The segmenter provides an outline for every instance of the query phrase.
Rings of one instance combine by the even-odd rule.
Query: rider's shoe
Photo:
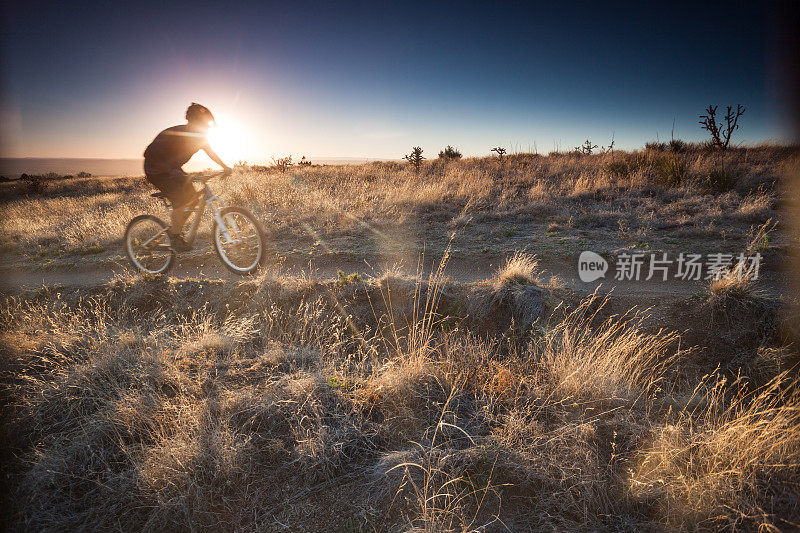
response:
[[[185,240],[182,235],[177,235],[173,236],[170,236],[171,246],[172,250],[176,252],[185,252],[190,250],[193,248]]]

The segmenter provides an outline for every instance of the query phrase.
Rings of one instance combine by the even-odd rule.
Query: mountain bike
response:
[[[207,183],[210,179],[225,175],[225,172],[208,175],[192,176],[192,182],[202,184],[203,188],[199,191],[183,227],[189,226],[184,238],[190,249],[193,244],[204,212],[208,207],[213,218],[213,227],[211,237],[216,252],[225,266],[231,271],[240,275],[249,275],[254,273],[264,261],[266,254],[266,241],[263,227],[250,211],[242,207],[234,206],[226,207],[222,199],[214,195]],[[133,218],[126,228],[124,240],[126,254],[136,269],[149,274],[164,274],[173,266],[176,254],[168,232],[169,225],[154,215],[144,214]],[[169,209],[171,203],[163,192],[155,192],[150,196],[162,200]]]

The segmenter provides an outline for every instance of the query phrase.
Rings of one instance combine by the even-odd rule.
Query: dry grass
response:
[[[745,270],[745,265],[742,263],[737,263],[734,268],[724,275],[717,279],[712,280],[709,285],[710,298],[714,301],[720,301],[730,297],[739,298],[748,298],[752,296],[753,288],[752,273]]]
[[[528,250],[522,240],[604,236],[610,247],[661,236],[703,242],[725,236],[724,246],[768,252],[777,239],[775,178],[790,155],[783,148],[766,146],[731,151],[725,164],[737,178],[734,190],[710,193],[702,182],[719,163],[716,156],[697,149],[680,155],[655,151],[593,155],[510,155],[503,166],[491,159],[427,162],[418,176],[399,163],[292,169],[284,174],[249,171],[217,187],[232,202],[244,203],[283,230],[304,231],[286,236],[284,245],[330,248],[357,240],[374,256],[416,252],[423,239],[443,261],[427,280],[394,273],[343,282],[264,276],[242,282],[130,277],[85,290],[48,288],[4,300],[0,306],[0,382],[4,399],[2,437],[12,525],[19,529],[139,530],[470,531],[538,530],[791,529],[800,523],[798,381],[785,364],[797,349],[778,340],[774,303],[763,298],[753,280],[734,272],[710,285],[708,298],[686,315],[686,301],[661,311],[657,322],[645,312],[617,312],[616,301],[540,284],[534,252],[514,252],[488,283],[462,284],[447,279],[444,269],[451,246],[473,252],[464,239]],[[44,196],[17,197],[4,203],[3,250],[24,244],[46,258],[82,257],[113,245],[132,214],[153,207],[140,179],[121,178],[53,183]],[[663,319],[687,315],[686,321],[666,330]],[[523,231],[507,221],[528,221]],[[705,346],[691,351],[686,338]],[[471,227],[452,238],[453,227]]]
[[[709,292],[706,304],[711,322],[722,320],[729,324],[741,323],[756,318],[759,313],[764,314],[769,308],[769,300],[765,299],[763,293],[755,288],[754,271],[749,268],[746,262],[738,262],[727,272],[718,279],[712,279],[709,285]]]
[[[538,262],[534,256],[527,254],[523,252],[515,251],[511,257],[505,259],[504,263],[499,269],[496,276],[497,283],[501,286],[511,283],[525,284],[529,284],[534,282],[536,270],[538,266]]]
[[[633,492],[654,500],[669,526],[684,529],[709,528],[713,529],[776,531],[800,527],[800,502],[797,498],[800,469],[800,399],[797,394],[797,378],[782,372],[762,388],[752,391],[738,383],[729,384],[714,373],[700,384],[695,392],[696,398],[671,421],[655,432],[654,442],[642,451],[640,461],[631,479]]]
[[[725,166],[736,178],[734,190],[719,192],[703,187],[703,178],[720,163],[717,155],[697,149],[678,155],[650,150],[586,156],[517,154],[502,165],[492,158],[426,162],[418,175],[400,162],[379,162],[344,166],[296,167],[284,173],[243,168],[225,183],[213,183],[214,191],[231,202],[248,207],[273,228],[277,247],[282,253],[352,254],[355,236],[361,252],[370,256],[414,259],[423,243],[439,255],[447,245],[449,230],[442,231],[443,222],[453,225],[471,224],[470,231],[456,237],[455,247],[475,253],[505,243],[511,248],[546,244],[521,237],[550,232],[565,237],[616,240],[607,244],[614,247],[648,239],[667,238],[656,230],[667,228],[676,234],[669,237],[743,241],[748,228],[776,215],[778,196],[776,180],[790,165],[791,150],[785,147],[763,146],[733,150],[726,157]],[[146,210],[167,218],[164,208],[148,196],[151,188],[142,178],[77,178],[55,182],[41,195],[30,195],[22,185],[3,184],[5,200],[0,205],[0,213],[6,221],[0,243],[3,250],[27,255],[27,260],[46,264],[120,255],[116,245],[129,219]],[[662,177],[662,161],[678,159],[685,176],[677,182]],[[620,230],[619,236],[609,236],[607,230]]]
[[[785,527],[798,522],[798,453],[796,381],[787,373],[776,376],[768,387],[748,393],[743,384],[705,378],[690,395],[696,376],[679,371],[683,356],[674,333],[648,328],[644,315],[614,316],[597,296],[521,329],[514,325],[489,336],[477,321],[448,312],[490,302],[481,290],[505,291],[447,283],[441,271],[428,280],[370,279],[356,285],[263,279],[239,283],[125,279],[83,294],[49,290],[6,301],[3,307],[3,387],[8,398],[3,443],[14,451],[10,478],[17,525],[31,529],[207,529],[280,530],[283,523],[302,529],[464,531],[486,526],[488,530],[730,527],[734,529]],[[520,290],[544,298],[537,286],[516,286]]]
[[[545,369],[554,389],[563,397],[581,400],[621,400],[635,401],[649,396],[662,385],[666,371],[680,354],[677,350],[678,335],[671,332],[646,332],[641,326],[641,317],[634,316],[611,317],[592,327],[593,315],[598,312],[595,296],[586,300],[551,329],[543,337],[536,339],[532,346],[536,358]],[[600,301],[601,308],[606,302]]]

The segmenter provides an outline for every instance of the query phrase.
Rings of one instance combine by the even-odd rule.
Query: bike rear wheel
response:
[[[143,272],[156,275],[165,273],[172,267],[175,257],[175,253],[172,249],[169,235],[167,231],[169,226],[157,217],[150,215],[141,215],[134,218],[128,225],[126,229],[124,243],[127,256],[135,268]]]
[[[224,228],[215,221],[212,239],[217,253],[226,267],[231,271],[240,275],[249,275],[254,273],[263,262],[266,255],[266,241],[263,229],[252,213],[242,207],[228,207],[220,210],[220,217],[224,224]]]

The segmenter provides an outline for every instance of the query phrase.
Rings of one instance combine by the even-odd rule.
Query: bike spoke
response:
[[[225,233],[221,227],[217,228],[216,237],[220,252],[224,260],[236,269],[243,271],[252,269],[258,262],[262,253],[261,246],[261,240],[259,230],[251,220],[239,213],[234,212],[226,214],[222,219],[229,239],[225,239]]]
[[[172,253],[166,233],[166,229],[154,220],[142,219],[129,231],[128,242],[129,252],[136,267],[146,272],[153,273],[160,273],[167,267],[172,257]]]

